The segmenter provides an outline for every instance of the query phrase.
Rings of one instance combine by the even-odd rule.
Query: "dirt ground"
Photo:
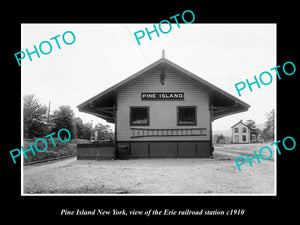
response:
[[[274,160],[261,160],[260,164],[255,160],[252,161],[254,167],[250,167],[248,162],[241,166],[242,171],[239,172],[235,163],[234,159],[240,156],[247,154],[259,149],[267,144],[232,145],[215,146],[214,159],[200,158],[137,159],[121,160],[78,160],[74,157],[65,160],[38,164],[23,167],[23,182],[24,194],[49,194],[53,193],[58,194],[162,194],[205,194],[209,195],[214,194],[275,194]]]

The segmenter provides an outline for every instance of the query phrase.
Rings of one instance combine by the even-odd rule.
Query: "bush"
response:
[[[77,148],[76,144],[71,144],[67,142],[65,143],[60,142],[58,139],[54,138],[54,141],[56,145],[55,148],[50,138],[48,141],[48,145],[47,149],[43,152],[39,152],[35,150],[34,144],[36,139],[28,139],[24,141],[24,145],[23,145],[25,150],[29,149],[29,144],[30,142],[35,152],[34,156],[31,150],[26,153],[27,159],[26,159],[24,153],[23,155],[25,164],[26,163],[43,160],[47,159],[51,159],[64,156],[71,155],[76,155],[77,153]],[[41,141],[37,142],[37,148],[41,150],[42,150],[46,147],[45,146],[44,142]]]

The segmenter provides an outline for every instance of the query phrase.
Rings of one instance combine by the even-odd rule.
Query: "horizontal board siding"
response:
[[[88,146],[86,144],[86,146],[77,148],[77,158],[78,160],[91,159],[114,159],[115,157],[115,147],[113,146],[92,146],[94,145]]]
[[[118,141],[126,141],[131,140],[132,132],[131,128],[167,129],[186,128],[206,128],[205,132],[206,136],[197,136],[149,137],[143,137],[135,138],[135,141],[164,140],[209,140],[210,129],[209,106],[209,96],[207,88],[198,84],[190,78],[179,74],[174,71],[165,70],[166,77],[164,86],[160,82],[160,69],[149,71],[135,80],[124,86],[118,92],[117,130],[117,135]],[[129,121],[130,120],[129,116],[130,106],[149,106],[150,112],[150,126],[130,126]],[[197,106],[197,126],[177,126],[177,106]],[[184,100],[182,101],[153,100],[149,101],[141,101],[141,92],[184,92]]]

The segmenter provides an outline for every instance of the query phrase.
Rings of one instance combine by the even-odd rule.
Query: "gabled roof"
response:
[[[240,121],[231,127],[232,128],[233,128],[239,124],[241,124],[245,126],[250,129],[250,127],[243,123],[241,119]]]
[[[118,89],[129,82],[131,82],[148,71],[157,67],[162,67],[171,68],[180,71],[184,75],[191,78],[205,86],[209,89],[211,96],[211,102],[213,106],[214,114],[214,119],[220,118],[224,116],[244,111],[247,111],[250,106],[246,103],[228,93],[196,75],[174,63],[164,57],[163,57],[148,66],[125,79],[111,87],[89,99],[77,106],[80,111],[89,113],[95,115],[108,121],[109,122],[114,122],[114,119],[111,113],[106,110],[113,106],[116,102],[116,96]],[[106,112],[102,110],[100,112],[97,108],[101,107],[107,111]]]

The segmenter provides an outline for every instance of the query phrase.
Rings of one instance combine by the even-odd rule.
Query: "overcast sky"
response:
[[[166,53],[164,57],[251,105],[250,109],[246,112],[236,114],[219,119],[213,122],[213,130],[227,130],[240,120],[254,119],[258,125],[266,121],[266,113],[276,107],[276,85],[275,72],[269,70],[276,66],[276,24],[181,24],[179,29],[175,23],[168,34],[161,34],[158,38],[154,32],[150,41],[147,36],[140,40],[141,46],[136,43],[133,33],[146,27],[150,30],[154,24],[22,24],[21,50],[28,48],[29,52],[34,50],[33,45],[39,46],[42,41],[51,41],[53,49],[49,55],[40,54],[40,59],[33,53],[31,62],[27,56],[22,62],[21,74],[22,78],[22,95],[33,94],[46,106],[51,100],[51,113],[61,105],[70,105],[77,116],[81,117],[85,122],[93,120],[94,125],[99,122],[107,124],[104,120],[88,114],[79,112],[76,106],[147,66],[157,60],[161,58],[162,48]],[[274,78],[272,83],[267,86],[261,85],[260,90],[253,84],[253,92],[245,89],[240,98],[233,84],[247,79],[254,81],[253,75],[259,76],[262,71],[270,71]],[[76,41],[71,45],[65,45],[61,38],[57,38],[62,49],[58,49],[54,40],[49,39],[68,31],[72,31],[76,37]],[[47,50],[46,44],[43,50]]]

